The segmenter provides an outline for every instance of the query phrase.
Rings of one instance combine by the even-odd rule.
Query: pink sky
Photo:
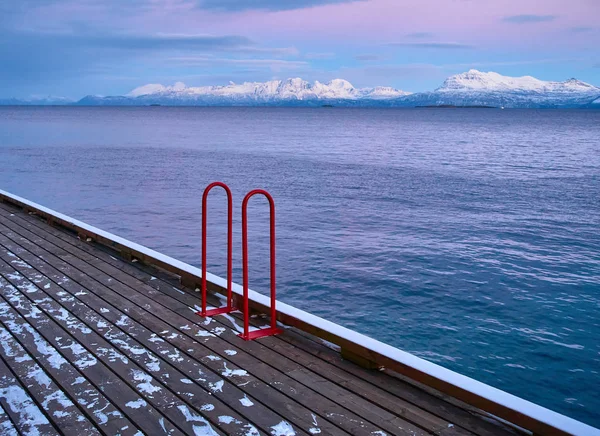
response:
[[[24,46],[0,54],[8,62],[23,62],[28,52],[32,58],[20,69],[0,73],[0,78],[14,82],[10,89],[25,89],[24,73],[48,69],[48,84],[34,86],[36,93],[71,87],[74,94],[85,85],[100,93],[124,92],[130,87],[147,82],[171,82],[182,80],[196,86],[225,80],[265,80],[287,76],[301,76],[309,80],[327,80],[345,74],[359,86],[388,85],[415,91],[436,87],[447,75],[474,67],[510,75],[534,75],[545,80],[563,80],[573,76],[600,85],[600,26],[597,22],[600,15],[600,0],[368,0],[327,4],[333,0],[137,0],[129,2],[114,0],[48,0],[42,3],[24,0],[20,7],[0,6],[0,37]],[[249,41],[245,47],[185,47],[172,36],[180,38],[233,37]],[[62,51],[74,64],[72,70],[52,59],[42,62],[50,52]],[[142,47],[129,47],[126,54],[121,48],[131,43],[127,39],[150,38]],[[70,85],[57,81],[68,74],[74,75]],[[282,5],[294,5],[297,9],[278,11]],[[53,81],[54,61],[59,71]],[[173,42],[170,49],[161,37]]]

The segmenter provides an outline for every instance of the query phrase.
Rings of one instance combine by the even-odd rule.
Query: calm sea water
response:
[[[159,108],[0,108],[0,187],[195,265],[199,264],[202,189],[216,179],[230,184],[235,197],[234,279],[240,283],[240,203],[247,190],[260,187],[272,192],[277,205],[279,299],[487,383],[593,425],[600,427],[600,111],[470,110],[409,109],[403,110],[349,109]],[[266,201],[253,198],[250,209],[251,288],[268,290],[268,232]],[[225,275],[225,205],[223,193],[215,190],[210,199],[209,270]]]

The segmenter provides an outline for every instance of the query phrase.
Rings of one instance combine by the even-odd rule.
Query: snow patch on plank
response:
[[[152,382],[153,378],[150,375],[138,370],[133,369],[132,372],[133,377],[136,382],[140,382],[136,386],[138,390],[142,392],[150,395],[156,392],[161,391],[161,388],[153,385]]]
[[[17,385],[12,385],[0,388],[0,396],[13,413],[19,417],[19,426],[23,431],[24,434],[36,435],[40,434],[38,426],[50,424],[46,417],[27,394],[24,389]],[[6,381],[5,375],[1,381]]]
[[[115,324],[118,326],[126,326],[129,324],[130,320],[130,318],[129,317],[125,315],[121,315],[119,319],[117,320]]]
[[[34,369],[30,370],[30,371],[27,375],[28,378],[33,378],[38,385],[42,386],[47,389],[52,383],[52,381],[44,371],[42,368],[36,365]]]
[[[207,420],[200,415],[190,411],[188,407],[184,405],[180,405],[178,408],[188,423],[189,422],[198,422],[204,424],[201,426],[194,424],[192,424],[195,436],[219,436],[214,430]]]
[[[229,424],[235,423],[236,424],[241,424],[241,421],[237,420],[234,418],[230,416],[223,415],[218,417],[220,423]]]
[[[211,332],[215,334],[213,335],[219,336],[227,330],[223,327],[215,327]]]
[[[22,335],[26,332],[32,336],[37,352],[45,357],[52,368],[56,369],[60,369],[62,365],[68,365],[68,362],[60,355],[56,349],[46,342],[32,326],[28,324],[19,324],[15,322],[9,314],[9,305],[6,303],[0,303],[0,314],[10,319],[5,319],[5,323],[10,331],[17,335]]]
[[[226,362],[224,362],[224,369],[221,373],[222,376],[229,378],[233,376],[239,376],[241,377],[248,376],[248,372],[247,371],[242,369],[238,369],[232,370],[228,368]]]
[[[78,369],[82,370],[88,368],[97,364],[97,359],[94,357],[90,355],[86,356],[85,356],[74,362],[74,364]]]
[[[220,380],[214,383],[209,383],[210,390],[214,393],[217,392],[222,392],[223,384],[224,386],[224,381],[222,380]]]
[[[246,396],[248,395],[244,395],[244,397],[240,399],[239,400],[241,404],[245,407],[251,407],[255,404]]]
[[[127,407],[136,409],[147,406],[147,402],[141,398],[138,399],[134,401],[130,401],[125,404]]]
[[[236,319],[232,316],[228,314],[222,314],[221,316],[228,320],[236,331],[238,333],[243,333],[245,329],[241,326],[237,324]],[[259,329],[252,326],[250,326],[248,331],[254,331]]]
[[[27,263],[19,259],[13,259],[15,260],[11,260],[10,263],[19,267],[27,269],[31,269],[31,266],[27,264]]]
[[[118,360],[127,365],[129,363],[129,359],[124,355],[113,348],[99,347],[97,351],[100,356],[105,357],[112,363],[116,362]]]
[[[42,403],[42,407],[47,410],[50,402],[55,401],[59,404],[64,408],[69,408],[75,406],[66,396],[63,391],[57,390],[49,395],[47,395]]]
[[[246,424],[245,426],[244,424],[244,429],[246,429],[246,434],[245,432],[244,436],[260,436],[260,434],[257,428],[250,424]]]
[[[309,432],[314,435],[319,434],[321,433],[321,429],[319,428],[316,415],[313,413],[311,413],[312,419],[312,425],[313,423],[314,427],[309,428]]]
[[[272,431],[271,432],[272,435],[277,436],[295,436],[296,434],[292,426],[287,421],[283,421],[276,425],[271,427]]]

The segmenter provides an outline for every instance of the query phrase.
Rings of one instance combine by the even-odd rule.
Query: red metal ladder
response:
[[[273,198],[266,190],[256,189],[249,192],[245,197],[242,203],[242,251],[243,273],[243,305],[241,309],[244,315],[244,332],[238,335],[245,340],[251,340],[281,333],[281,329],[277,328],[276,311],[276,269],[275,246],[275,206]],[[204,189],[202,204],[202,283],[201,287],[202,297],[201,310],[196,314],[206,317],[233,312],[237,309],[233,307],[232,278],[232,214],[233,204],[231,191],[227,185],[221,182],[213,182]],[[248,268],[247,209],[248,201],[255,195],[262,195],[266,197],[269,203],[270,211],[270,290],[271,322],[270,327],[264,329],[249,331],[249,320],[250,316],[249,305]],[[226,192],[228,200],[227,283],[227,306],[208,310],[206,308],[207,282],[206,278],[207,272],[207,237],[207,200],[209,192],[216,186],[222,187]]]
[[[276,269],[275,246],[275,206],[273,198],[267,191],[260,189],[256,189],[249,192],[245,197],[242,203],[242,252],[243,274],[243,296],[244,332],[238,335],[245,340],[251,340],[281,333],[281,329],[277,328],[276,311]],[[268,199],[270,210],[270,293],[271,317],[271,323],[269,328],[259,330],[249,331],[249,313],[248,260],[247,221],[247,209],[248,201],[255,195],[263,195]]]
[[[233,239],[232,232],[232,223],[233,207],[232,194],[230,188],[225,184],[221,182],[213,182],[204,189],[202,204],[202,284],[201,288],[202,296],[201,311],[196,313],[204,317],[211,316],[220,314],[229,313],[235,310],[232,303],[233,298],[232,293],[232,243]],[[207,201],[208,195],[211,189],[218,186],[222,187],[226,192],[228,200],[227,259],[227,305],[223,307],[212,309],[207,311],[206,307],[207,283],[206,279],[207,271],[206,259],[207,257]]]

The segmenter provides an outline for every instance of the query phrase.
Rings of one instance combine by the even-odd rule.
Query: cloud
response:
[[[427,32],[412,32],[414,33],[410,33],[406,34],[406,37],[409,38],[419,39],[430,38],[434,37],[434,34]]]
[[[451,49],[449,50],[458,49],[472,49],[475,47],[473,45],[460,43],[450,42],[395,42],[387,44],[396,47],[418,48],[425,49]]]
[[[245,48],[254,45],[254,42],[245,37],[236,35],[219,36],[197,35],[162,34],[150,35],[138,35],[118,34],[116,35],[81,35],[77,36],[78,43],[95,47],[106,47],[123,50],[199,50],[203,51],[214,50],[228,50]],[[57,36],[60,38],[65,36]]]
[[[571,33],[579,34],[580,33],[587,33],[597,30],[592,27],[582,26],[578,26],[576,27],[572,27],[567,30]]]
[[[99,34],[95,33],[61,34],[18,32],[0,32],[0,57],[5,67],[0,68],[0,95],[8,95],[29,94],[44,89],[54,90],[58,87],[67,87],[71,89],[87,88],[82,92],[93,92],[84,82],[92,77],[107,77],[118,75],[132,76],[137,74],[141,77],[164,72],[172,69],[166,58],[175,56],[226,53],[234,57],[260,58],[295,55],[295,49],[277,49],[263,48],[248,38],[240,35],[191,35],[169,34]],[[288,68],[292,68],[292,64],[279,63],[269,59],[269,65],[262,68],[272,71]],[[102,85],[101,79],[94,79],[93,84]]]
[[[181,57],[172,57],[167,59],[168,62],[176,62],[187,66],[208,65],[225,65],[259,67],[263,67],[276,68],[280,69],[285,68],[292,69],[300,67],[305,67],[309,64],[304,61],[292,61],[277,59],[243,59],[219,58],[208,56],[183,56]]]
[[[333,4],[350,3],[368,0],[200,0],[198,6],[202,9],[234,12],[252,10],[282,11],[287,10],[305,9]]]
[[[332,59],[335,57],[335,53],[328,52],[320,53],[316,53],[312,52],[314,53],[307,53],[303,56],[305,59],[318,60],[323,60]]]
[[[519,24],[537,23],[554,21],[557,17],[554,15],[541,15],[525,14],[518,15],[506,16],[501,20],[508,23]]]
[[[255,42],[246,37],[238,35],[223,35],[219,36],[207,35],[161,34],[125,34],[93,33],[85,32],[81,33],[50,33],[8,32],[0,35],[5,37],[0,38],[0,55],[4,50],[13,51],[11,46],[17,46],[24,49],[20,54],[41,51],[46,52],[51,49],[64,50],[92,50],[133,51],[142,52],[162,50],[217,51],[241,51],[256,52],[264,49],[257,47]],[[1,41],[6,38],[7,41]]]
[[[243,46],[243,47],[231,49],[227,49],[226,51],[235,52],[239,52],[250,55],[259,55],[282,56],[282,57],[289,56],[299,56],[300,54],[299,50],[294,47],[272,48],[267,47],[263,47]]]
[[[236,35],[224,35],[220,36],[208,35],[170,34],[164,33],[143,35],[139,34],[105,34],[83,33],[81,34],[46,34],[21,36],[26,40],[28,36],[37,37],[49,44],[90,49],[108,49],[118,51],[134,51],[140,53],[162,51],[178,51],[209,52],[222,51],[252,56],[299,56],[299,51],[293,47],[274,48],[258,46],[254,41],[244,36]]]
[[[375,54],[363,54],[361,55],[356,55],[354,58],[359,61],[375,61],[380,60],[383,58],[379,55]]]

